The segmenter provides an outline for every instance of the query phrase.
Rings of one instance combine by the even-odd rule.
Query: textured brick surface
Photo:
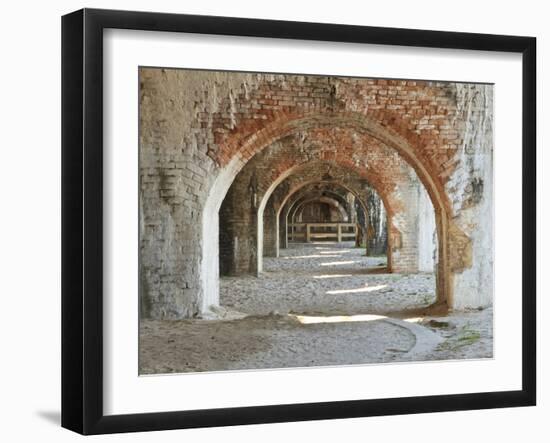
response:
[[[391,220],[388,224],[389,246],[394,252],[393,265],[415,266],[410,238],[418,234],[418,227],[407,226],[405,202],[411,201],[416,184],[411,185],[411,178],[424,185],[434,205],[439,239],[437,282],[439,299],[459,308],[491,304],[492,255],[492,86],[433,82],[284,75],[211,72],[148,68],[140,70],[140,305],[142,315],[156,318],[182,318],[196,315],[217,301],[217,274],[218,210],[229,190],[225,205],[231,204],[231,185],[248,189],[247,203],[254,211],[233,212],[229,217],[222,206],[219,216],[240,231],[229,233],[241,243],[233,250],[238,266],[253,272],[261,261],[263,243],[249,229],[265,223],[253,221],[258,209],[269,208],[262,199],[270,194],[275,183],[303,163],[317,162],[345,168],[368,182],[379,194]],[[237,253],[245,248],[256,254],[243,258]]]

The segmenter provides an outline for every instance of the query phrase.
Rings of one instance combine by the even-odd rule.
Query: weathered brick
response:
[[[236,158],[244,167],[232,186],[239,187],[240,205],[252,204],[245,174],[255,165],[258,172],[258,199],[262,199],[270,183],[301,162],[329,162],[366,181],[379,193],[392,219],[388,241],[399,254],[393,261],[394,266],[414,264],[414,242],[407,239],[414,230],[406,226],[408,192],[403,184],[409,179],[403,171],[415,171],[432,196],[437,195],[437,213],[446,219],[449,232],[444,232],[449,257],[442,257],[437,286],[454,306],[471,306],[482,285],[488,285],[491,249],[484,240],[491,228],[478,228],[491,223],[485,195],[478,196],[480,188],[491,190],[490,157],[472,157],[481,152],[492,153],[492,88],[485,85],[464,85],[440,82],[238,73],[142,68],[140,73],[140,209],[143,225],[156,227],[142,231],[140,241],[140,295],[148,308],[144,315],[159,318],[182,318],[200,313],[205,297],[199,270],[203,265],[203,224],[218,221],[203,218],[203,210],[212,198],[218,198],[228,190],[231,180],[224,187],[213,187],[215,182]],[[251,251],[258,248],[249,226],[239,231]],[[452,299],[450,272],[454,272],[453,287],[463,291],[460,300]],[[456,253],[473,248],[470,262],[456,259]],[[181,221],[183,207],[190,211],[187,216],[194,222],[186,224]],[[250,255],[240,261],[240,267],[253,266]],[[253,216],[243,211],[237,219],[242,224]],[[299,134],[310,137],[304,145],[300,145]],[[472,282],[473,274],[482,276],[479,283]],[[400,248],[392,240],[399,236]],[[267,228],[268,238],[276,237]]]

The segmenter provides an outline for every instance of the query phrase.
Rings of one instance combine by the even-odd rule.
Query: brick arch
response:
[[[352,187],[347,185],[342,182],[337,180],[325,181],[318,179],[312,179],[299,183],[288,192],[283,199],[277,206],[277,213],[279,216],[281,212],[290,199],[304,188],[310,185],[317,184],[328,184],[345,189],[348,192],[352,193],[356,197],[365,213],[366,215],[368,211],[366,205],[358,191]]]
[[[287,213],[291,208],[289,205],[288,211],[283,211],[288,202],[289,203],[293,204],[296,202],[291,202],[292,197],[298,194],[298,198],[302,197],[299,195],[300,191],[308,186],[318,184],[329,184],[335,187],[339,187],[353,194],[359,202],[362,209],[366,215],[368,211],[365,203],[361,197],[358,191],[351,187],[343,183],[336,181],[325,182],[321,180],[312,179],[299,184],[294,187],[295,188],[290,189],[288,193],[279,205],[277,206],[276,215],[280,216],[282,211]]]
[[[279,224],[281,231],[281,236],[279,242],[279,246],[281,246],[280,240],[283,240],[282,248],[288,247],[288,242],[287,233],[285,232],[285,236],[282,235],[283,231],[287,230],[287,226],[289,222],[289,216],[292,221],[292,211],[294,203],[300,199],[305,198],[304,195],[306,195],[309,191],[302,188],[292,197],[296,200],[287,203],[285,206],[279,206]],[[354,193],[350,193],[355,197],[354,204],[357,203],[359,206],[359,210],[362,214],[363,223],[359,223],[359,219],[357,222],[360,226],[361,231],[366,234],[368,228],[369,218],[369,212],[365,202],[363,199],[359,198]],[[332,188],[324,188],[322,193],[327,193],[328,195],[338,199],[345,205],[349,204],[346,198],[346,196],[339,194]],[[346,194],[351,192],[347,189],[343,188]],[[281,221],[283,222],[281,226]]]
[[[298,203],[295,210],[297,216],[301,214],[306,206],[315,203],[322,203],[326,204],[331,207],[338,212],[341,218],[342,222],[347,222],[349,219],[349,215],[346,209],[341,205],[339,201],[331,197],[317,197],[305,200]]]
[[[404,130],[397,118],[392,117],[391,123],[397,125],[401,132],[397,131],[368,118],[360,112],[338,111],[337,112],[309,113],[301,115],[284,115],[270,122],[263,122],[262,128],[247,136],[236,135],[225,140],[222,146],[240,145],[237,149],[233,148],[234,156],[224,158],[224,167],[212,187],[203,212],[203,254],[201,266],[201,278],[204,287],[209,287],[208,291],[217,291],[217,283],[214,290],[208,281],[213,275],[216,282],[218,278],[217,264],[208,255],[208,251],[216,247],[211,230],[204,228],[210,225],[211,218],[215,216],[217,222],[217,212],[235,176],[250,159],[269,145],[283,138],[308,129],[324,127],[337,128],[348,128],[370,136],[396,151],[413,169],[424,186],[432,202],[435,212],[438,243],[438,265],[436,283],[437,299],[439,303],[448,305],[452,299],[449,251],[449,218],[451,213],[451,205],[440,178],[446,174],[445,170],[428,161],[419,148],[411,144],[409,140],[420,141],[417,136]],[[217,296],[209,296],[202,293],[202,299],[217,300]],[[261,204],[262,214],[267,200],[263,199]],[[263,233],[258,228],[258,239],[262,239]],[[263,216],[257,220],[259,226],[263,224]],[[259,248],[263,247],[262,242],[258,241]],[[260,262],[262,254],[258,253]]]
[[[440,159],[438,163],[432,160],[423,150],[424,145],[422,136],[407,128],[407,125],[398,114],[385,111],[384,121],[392,126],[383,125],[362,112],[345,111],[319,112],[292,114],[275,114],[274,120],[262,120],[262,127],[255,132],[242,134],[236,129],[223,142],[221,149],[225,164],[236,158],[244,166],[249,160],[266,147],[285,137],[307,130],[326,127],[331,128],[351,129],[370,136],[384,145],[393,149],[414,169],[430,196],[435,207],[442,207],[447,213],[452,214],[450,201],[446,194],[443,181],[449,174],[448,166],[451,160],[447,157],[432,157]],[[442,144],[446,142],[441,140]]]
[[[286,134],[298,134],[304,128],[348,127],[376,137],[414,166],[436,209],[440,260],[449,263],[438,275],[439,287],[455,309],[491,305],[492,269],[492,214],[493,86],[419,81],[224,72],[146,69],[140,71],[141,91],[140,118],[140,209],[144,226],[140,231],[140,270],[144,283],[140,285],[140,299],[146,307],[145,315],[155,318],[181,318],[198,315],[211,304],[217,304],[217,248],[218,210],[228,189],[237,173],[274,140],[280,140]],[[456,291],[456,299],[451,299],[450,286]],[[167,260],[158,261],[159,250]],[[479,192],[478,183],[483,183],[483,193]],[[476,162],[471,169],[473,154]]]
[[[277,218],[280,232],[277,242],[275,254],[278,257],[280,247],[284,248],[288,248],[288,231],[289,219],[293,220],[295,212],[295,206],[300,206],[307,203],[308,199],[313,200],[310,193],[309,186],[305,186],[297,191],[291,198],[284,207],[280,206],[278,212]],[[368,210],[363,199],[359,199],[355,194],[350,192],[346,187],[342,190],[347,194],[355,196],[353,204],[358,203],[359,210],[362,214],[363,223],[359,223],[359,218],[355,221],[362,233],[366,234],[369,219]],[[344,208],[349,205],[346,196],[337,193],[333,185],[329,188],[323,188],[322,194],[326,196],[320,199],[327,198],[336,200]],[[351,213],[349,213],[347,222],[351,222]],[[281,246],[281,239],[283,242]]]
[[[299,198],[311,198],[309,199],[317,198],[321,198],[326,197],[336,201],[340,205],[345,208],[348,203],[345,196],[339,193],[332,187],[326,187],[321,191],[322,195],[319,195],[317,189],[307,189],[302,192]],[[348,211],[346,208],[346,213],[349,217]]]
[[[257,210],[257,271],[261,272],[263,265],[263,237],[264,229],[263,225],[265,208],[269,200],[278,186],[285,180],[295,175],[306,173],[308,169],[312,169],[320,165],[337,169],[332,171],[337,175],[341,174],[345,170],[352,171],[355,177],[354,180],[364,180],[370,184],[376,191],[382,200],[388,215],[388,220],[391,220],[392,214],[400,208],[397,202],[390,202],[388,195],[381,189],[377,189],[381,179],[377,176],[376,171],[369,171],[365,169],[358,168],[355,164],[349,162],[343,158],[338,158],[330,161],[325,161],[317,160],[295,165],[285,170],[280,169],[276,169],[278,176],[274,177],[273,181],[264,193]],[[276,224],[278,224],[281,209],[292,195],[303,187],[313,183],[323,182],[322,178],[318,176],[314,176],[289,192],[278,207],[276,214]],[[354,194],[362,206],[365,214],[368,214],[367,207],[358,191],[340,181],[333,179],[324,183],[329,183],[336,184]]]
[[[347,203],[344,197],[332,190],[323,189],[322,195],[312,195],[309,190],[305,190],[296,197],[295,202],[291,203],[294,205],[298,205],[301,207],[295,210],[299,210],[302,206],[316,201],[325,202],[337,208],[344,218],[345,219],[349,220],[351,215],[348,211],[345,206]]]
[[[305,195],[301,195],[300,192],[301,191],[308,186],[316,184],[321,184],[326,183],[321,181],[311,181],[303,184],[290,191],[288,195],[288,199],[285,199],[285,203],[278,206],[277,211],[277,216],[280,216],[284,208],[287,203],[289,204],[287,212],[290,212],[295,204],[297,204],[299,199],[304,199],[305,201],[308,197]],[[338,182],[329,182],[334,187],[339,187],[343,189],[347,192],[352,193],[358,200],[365,214],[367,214],[367,210],[366,206],[363,201],[360,197],[358,192],[347,186]],[[313,201],[316,199],[320,199],[323,197],[313,197],[308,201]],[[290,199],[296,195],[296,199],[293,201]],[[333,199],[337,201],[335,197],[329,197]],[[338,202],[340,205],[342,204]]]
[[[258,207],[257,214],[256,236],[257,240],[257,272],[261,272],[263,268],[263,246],[264,224],[264,212],[266,205],[277,188],[283,181],[302,174],[309,175],[308,171],[320,165],[330,167],[335,176],[352,172],[353,176],[346,180],[367,182],[375,191],[381,200],[386,212],[388,227],[393,227],[392,231],[388,233],[387,262],[389,271],[393,270],[393,237],[400,237],[401,233],[393,224],[393,218],[394,214],[402,211],[402,202],[393,198],[387,190],[381,184],[381,180],[376,171],[362,168],[342,157],[327,161],[316,160],[306,163],[301,163],[284,170],[275,168],[279,176],[275,177],[269,188],[265,191]],[[301,181],[289,190],[277,207],[275,219],[276,226],[278,226],[281,211],[291,197],[303,187],[316,183],[336,184],[355,195],[368,219],[368,210],[364,200],[358,190],[338,178],[323,182],[320,171],[316,176],[310,177],[305,181]],[[274,248],[278,251],[278,245]],[[288,222],[287,217],[284,222]]]
[[[294,171],[303,167],[307,168],[315,164],[338,164],[347,171],[354,171],[375,187],[379,194],[385,195],[385,190],[391,198],[387,198],[384,205],[389,215],[406,212],[406,208],[399,204],[402,198],[392,191],[408,180],[414,172],[398,153],[367,134],[360,134],[352,129],[326,126],[322,127],[316,126],[308,129],[302,127],[293,135],[285,136],[266,147],[240,169],[230,187],[226,200],[238,204],[245,198],[246,190],[254,182],[254,193],[259,197],[261,213],[271,194],[278,183]],[[237,218],[248,218],[247,224],[256,231],[244,237],[246,244],[238,258],[232,255],[228,256],[229,247],[225,247],[225,255],[232,261],[223,271],[234,273],[248,272],[256,273],[261,271],[263,262],[264,232],[264,217],[256,215],[251,219],[249,211],[241,212]],[[226,232],[225,238],[229,240],[244,235],[246,228],[243,224],[244,220],[240,220],[239,234]],[[404,272],[414,272],[414,261],[408,265],[404,263],[397,268]],[[277,247],[270,242],[269,247],[270,254],[277,253]],[[225,215],[232,218],[231,211],[227,206],[224,211]],[[402,224],[407,222],[400,216],[394,219]],[[411,243],[396,242],[397,245],[404,245],[410,249]],[[270,219],[270,225],[276,225],[275,221]],[[243,252],[249,248],[253,253]],[[391,232],[399,235],[396,229]],[[243,161],[237,157],[236,161]]]
[[[341,174],[344,170],[352,172],[356,180],[363,180],[376,190],[389,214],[393,214],[402,209],[400,202],[390,199],[389,194],[382,185],[382,176],[376,171],[359,167],[354,163],[345,158],[336,158],[329,160],[316,160],[295,165],[285,170],[276,170],[278,175],[273,177],[272,183],[264,193],[261,201],[259,205],[259,211],[263,210],[269,199],[278,186],[284,181],[290,177],[294,176],[320,165],[331,169],[336,175]],[[304,185],[320,182],[329,184],[335,183],[342,187],[347,189],[357,197],[366,211],[366,207],[356,190],[347,186],[340,180],[335,179],[328,181],[316,177],[304,183]],[[279,209],[285,204],[287,199],[284,199],[279,205]],[[287,198],[292,195],[288,193]]]
[[[358,190],[349,185],[337,180],[333,180],[329,182],[324,182],[321,180],[312,179],[298,184],[291,189],[289,191],[278,206],[276,216],[278,221],[282,211],[286,223],[288,223],[288,217],[291,207],[286,205],[293,203],[291,199],[296,195],[299,195],[300,191],[310,185],[320,183],[335,185],[353,194],[359,203],[365,215],[365,221],[368,221],[368,209],[364,200]],[[387,267],[390,272],[392,268],[391,237],[388,235],[387,262]],[[391,211],[387,210],[388,201],[387,196],[382,197],[378,194],[385,208],[388,219],[388,226],[391,226]]]

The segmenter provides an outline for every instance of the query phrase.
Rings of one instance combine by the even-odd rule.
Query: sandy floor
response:
[[[492,358],[493,354],[493,308],[486,308],[488,309],[455,313],[451,313],[444,317],[426,317],[419,324],[429,328],[443,337],[444,341],[432,351],[419,357],[422,360],[438,360],[484,358]]]
[[[223,277],[220,283],[221,310],[216,311],[217,320],[196,319],[177,321],[142,321],[140,329],[140,372],[144,374],[339,365],[389,362],[404,360],[436,360],[492,357],[492,310],[453,313],[444,317],[405,317],[402,310],[425,307],[435,300],[434,274],[399,275],[383,273],[385,257],[364,257],[364,250],[349,245],[314,244],[296,246],[283,250],[281,258],[264,258],[264,273],[259,277]],[[399,320],[384,320],[398,316]]]
[[[264,271],[260,276],[226,277],[222,278],[220,284],[220,296],[222,306],[250,314],[289,313],[287,312],[328,314],[385,313],[426,306],[435,301],[435,284],[433,274],[422,274],[406,275],[377,273],[383,269],[386,263],[386,257],[365,257],[364,249],[327,244],[298,245],[288,249],[283,249],[280,258],[264,258]]]
[[[229,321],[194,320],[173,322],[147,321],[142,328],[142,359],[140,366],[142,373],[204,371],[319,366],[385,362],[396,360],[400,354],[409,350],[415,343],[415,336],[405,329],[380,320],[371,321],[367,323],[359,322],[304,324],[289,316],[269,316],[265,317],[248,317],[244,319]]]

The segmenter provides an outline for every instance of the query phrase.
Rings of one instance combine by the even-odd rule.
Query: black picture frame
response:
[[[82,434],[96,434],[341,418],[511,407],[535,405],[536,401],[536,38],[527,37],[384,28],[342,25],[157,13],[83,9],[64,16],[62,20],[62,426]],[[102,336],[103,232],[103,149],[102,145],[103,129],[103,30],[108,28],[307,40],[505,52],[522,54],[522,159],[522,223],[522,390],[476,393],[298,404],[288,404],[106,416],[103,412],[103,340]]]

